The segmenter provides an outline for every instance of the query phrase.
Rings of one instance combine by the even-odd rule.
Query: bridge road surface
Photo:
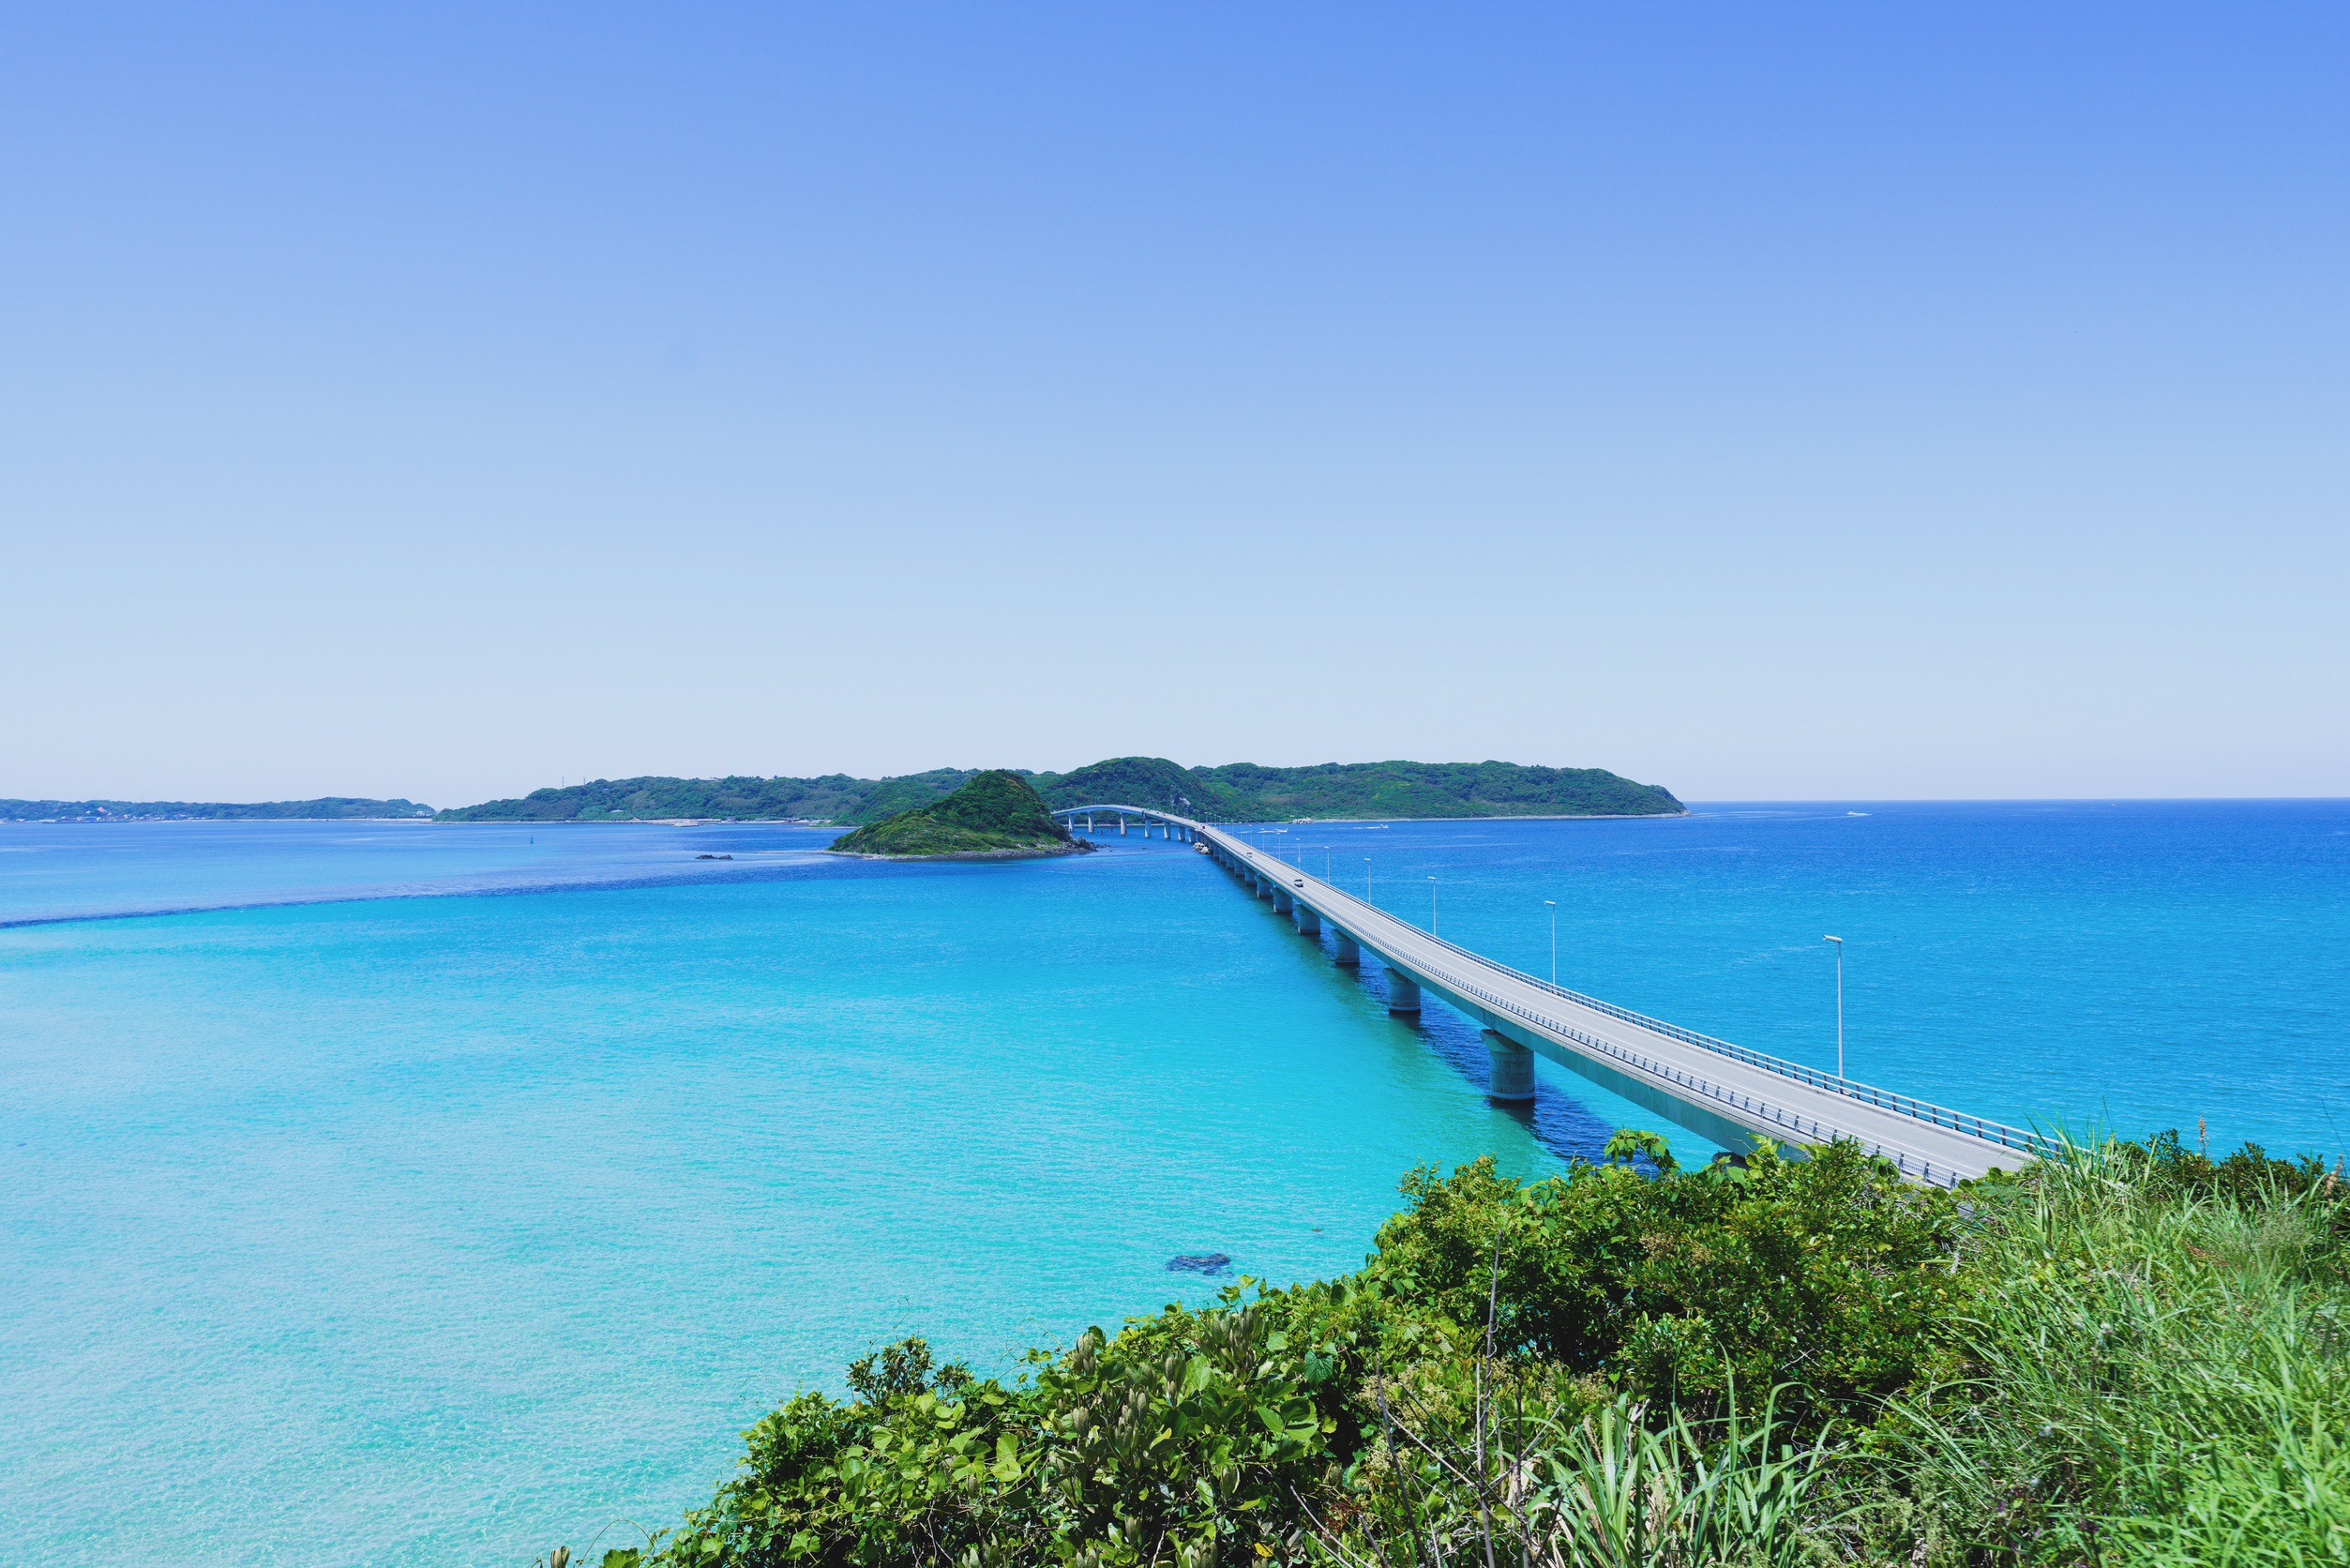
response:
[[[1845,1138],[1894,1164],[1910,1180],[1939,1186],[2026,1164],[2048,1147],[2038,1136],[1717,1041],[1559,988],[1493,962],[1395,917],[1226,831],[1160,811],[1126,807],[1125,811],[1183,825],[1237,870],[1257,874],[1399,972],[1505,1039],[1535,1051],[1723,1147],[1743,1151],[1764,1140],[1798,1150]]]

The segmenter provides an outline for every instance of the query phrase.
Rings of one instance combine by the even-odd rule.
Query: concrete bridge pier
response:
[[[1422,992],[1418,982],[1392,965],[1387,969],[1389,993],[1388,1011],[1392,1014],[1416,1014],[1422,1011]]]
[[[1354,938],[1344,931],[1333,927],[1334,948],[1333,963],[1338,967],[1360,968],[1361,955],[1360,945]]]
[[[1121,837],[1126,836],[1128,831],[1128,822],[1126,818],[1122,812],[1118,820],[1118,830]]]
[[[1288,891],[1276,885],[1273,890],[1272,896],[1274,911],[1280,913],[1289,913],[1295,906],[1293,898]]]
[[[1260,898],[1273,898],[1276,894],[1271,880],[1258,875],[1253,875],[1252,879],[1254,894]]]
[[[1484,1035],[1489,1053],[1490,1070],[1488,1097],[1496,1102],[1521,1103],[1536,1098],[1534,1055],[1528,1048],[1489,1029]]]
[[[1302,903],[1295,905],[1295,919],[1298,931],[1303,935],[1318,937],[1321,929],[1321,918],[1317,911]]]

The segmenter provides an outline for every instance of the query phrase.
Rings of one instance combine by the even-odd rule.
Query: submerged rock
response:
[[[1231,1264],[1231,1258],[1220,1252],[1201,1255],[1180,1255],[1170,1259],[1166,1266],[1168,1272],[1189,1272],[1212,1275],[1226,1272]]]

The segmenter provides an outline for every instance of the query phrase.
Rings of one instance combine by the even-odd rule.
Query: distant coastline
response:
[[[1207,818],[1211,825],[1260,825],[1284,827],[1304,825],[1386,823],[1436,822],[1583,821],[1639,819],[1666,820],[1693,815],[1686,807],[1676,811],[1638,812],[1514,812],[1476,815],[1454,814],[1427,817],[1403,815],[1382,816],[1329,816],[1283,819],[1243,824]]]
[[[1685,816],[1688,809],[1671,792],[1601,769],[1562,769],[1506,762],[1429,763],[1403,761],[1273,768],[1246,762],[1189,768],[1160,757],[1111,758],[1061,774],[1012,768],[1053,810],[1103,803],[1138,806],[1224,824],[1597,819]],[[650,776],[540,789],[526,795],[443,810],[405,798],[333,797],[257,803],[0,799],[0,822],[348,821],[470,822],[703,824],[749,822],[858,828],[943,801],[983,776],[980,769],[942,768],[911,775],[865,779],[850,776],[695,778]]]
[[[69,823],[155,822],[349,821],[429,822],[437,815],[432,807],[410,800],[353,797],[322,797],[310,800],[245,803],[95,800],[74,801],[0,799],[0,822]]]
[[[1239,822],[1535,818],[1571,819],[1686,815],[1686,807],[1668,791],[1600,769],[1560,769],[1503,762],[1426,763],[1405,761],[1276,768],[1246,763],[1188,768],[1161,757],[1110,759],[1062,774],[1016,770],[1053,809],[1110,802],[1166,810],[1206,822]],[[978,770],[937,769],[919,774],[864,780],[847,775],[700,779],[657,776],[590,781],[442,812],[436,820],[453,822],[792,821],[861,827],[942,800],[980,776]]]

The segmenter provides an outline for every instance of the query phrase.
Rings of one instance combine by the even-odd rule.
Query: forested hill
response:
[[[978,770],[943,769],[874,781],[838,774],[806,778],[741,776],[708,779],[647,776],[540,790],[520,799],[499,800],[440,813],[441,821],[616,822],[637,820],[705,819],[868,822],[944,798],[974,778]]]
[[[1559,769],[1501,762],[1424,763],[1405,761],[1278,768],[1247,763],[1187,769],[1161,759],[1127,758],[1097,763],[1048,780],[1040,776],[1036,786],[1055,807],[1107,802],[1151,806],[1211,821],[1277,821],[1296,819],[1417,819],[1527,816],[1629,816],[1681,814],[1685,807],[1663,787],[1639,784],[1602,769]]]
[[[1437,764],[1399,761],[1273,768],[1245,763],[1191,769],[1160,758],[1121,758],[1060,774],[1020,772],[1051,807],[1109,802],[1158,807],[1213,822],[1282,821],[1302,817],[1386,819],[1521,816],[1630,816],[1680,814],[1684,808],[1669,792],[1597,769],[1553,769],[1494,761]],[[716,780],[649,776],[598,781],[443,812],[440,821],[608,822],[676,819],[803,820],[865,824],[942,799],[977,777],[977,770],[941,769],[884,779],[861,779],[838,774],[810,778],[734,776]]]
[[[352,797],[324,797],[313,800],[249,803],[133,802],[108,800],[68,801],[0,799],[0,822],[259,821],[378,819],[428,819],[435,815],[431,807],[404,799],[384,800]]]

